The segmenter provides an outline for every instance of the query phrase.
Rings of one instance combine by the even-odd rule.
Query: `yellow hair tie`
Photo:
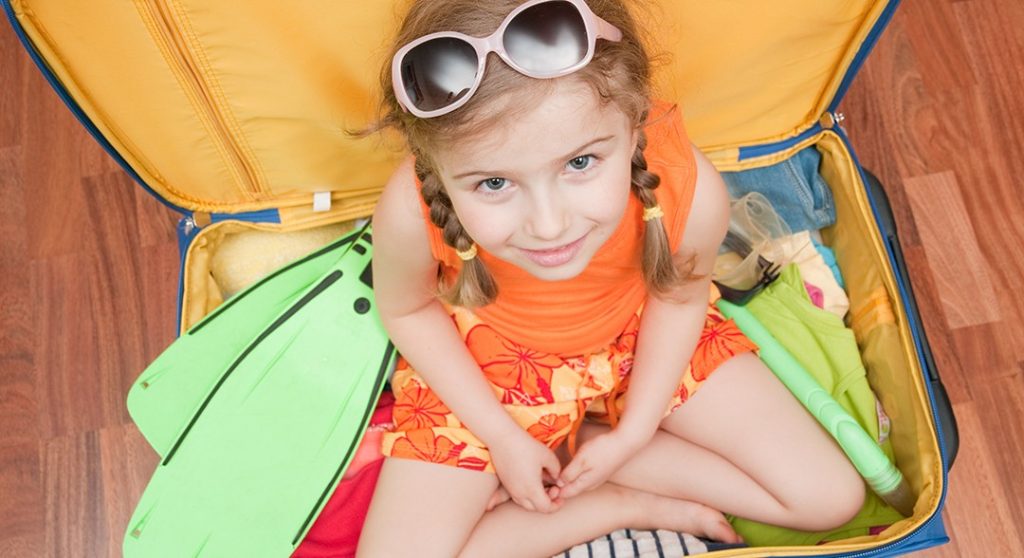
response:
[[[474,242],[470,248],[465,251],[456,250],[456,253],[459,258],[464,261],[469,261],[476,257],[477,253],[477,246]]]
[[[660,218],[664,216],[663,212],[659,204],[652,207],[644,208],[642,218],[643,221],[649,221],[653,219]]]

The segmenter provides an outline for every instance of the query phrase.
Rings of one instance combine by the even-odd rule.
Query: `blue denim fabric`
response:
[[[759,192],[767,198],[780,218],[790,227],[792,233],[823,228],[833,224],[836,218],[834,200],[830,189],[818,172],[821,155],[813,145],[800,151],[791,158],[771,166],[736,172],[721,172],[731,197],[737,199],[750,192]]]

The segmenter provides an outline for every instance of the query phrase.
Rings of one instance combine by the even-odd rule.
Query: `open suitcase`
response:
[[[185,333],[232,294],[216,277],[230,242],[274,235],[295,239],[288,249],[298,256],[357,218],[369,216],[382,185],[402,153],[386,140],[355,140],[345,132],[365,126],[373,116],[375,84],[388,35],[400,10],[388,2],[247,2],[241,5],[223,0],[160,0],[75,2],[54,0],[0,0],[9,20],[51,85],[94,136],[140,185],[182,216],[178,228],[182,260],[179,293],[179,333]],[[717,556],[891,556],[947,542],[940,514],[957,445],[955,420],[923,334],[885,194],[876,180],[861,168],[840,125],[839,101],[899,3],[894,0],[739,2],[713,3],[696,0],[663,0],[645,16],[657,19],[660,44],[673,58],[658,74],[659,95],[682,104],[691,137],[722,171],[746,170],[779,162],[812,145],[822,154],[822,172],[836,199],[837,224],[823,232],[846,278],[851,307],[846,324],[854,331],[871,384],[892,420],[892,439],[897,463],[917,498],[913,515],[876,534],[814,547],[785,546],[727,550]]]

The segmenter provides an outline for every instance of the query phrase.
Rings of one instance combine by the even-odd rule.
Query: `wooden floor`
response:
[[[123,400],[132,380],[173,339],[178,267],[174,233],[175,216],[131,182],[84,131],[52,92],[4,24],[0,28],[0,229],[0,557],[118,557],[125,525],[157,459],[129,420]],[[906,0],[841,107],[862,163],[880,176],[892,200],[928,336],[960,424],[961,451],[951,475],[945,519],[952,542],[923,556],[1024,557],[1024,279],[1024,202],[1020,185],[1024,164],[1024,4],[1017,0]]]

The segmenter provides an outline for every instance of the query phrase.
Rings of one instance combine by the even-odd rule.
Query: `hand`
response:
[[[498,488],[494,492],[485,509],[488,512],[501,505],[511,500],[511,497],[505,489],[504,486],[499,484]],[[548,496],[560,506],[561,501],[558,497],[560,489],[557,485],[551,484],[547,489]]]
[[[608,480],[639,448],[626,435],[614,430],[586,441],[578,450],[572,460],[563,470],[559,478],[561,489],[558,497],[565,499],[573,497],[585,491],[595,488]]]
[[[515,503],[528,510],[549,513],[560,509],[562,502],[558,488],[545,489],[544,480],[548,479],[553,482],[558,478],[561,471],[561,464],[553,451],[543,444],[537,441],[523,430],[516,434],[489,448],[494,466],[503,488]]]

